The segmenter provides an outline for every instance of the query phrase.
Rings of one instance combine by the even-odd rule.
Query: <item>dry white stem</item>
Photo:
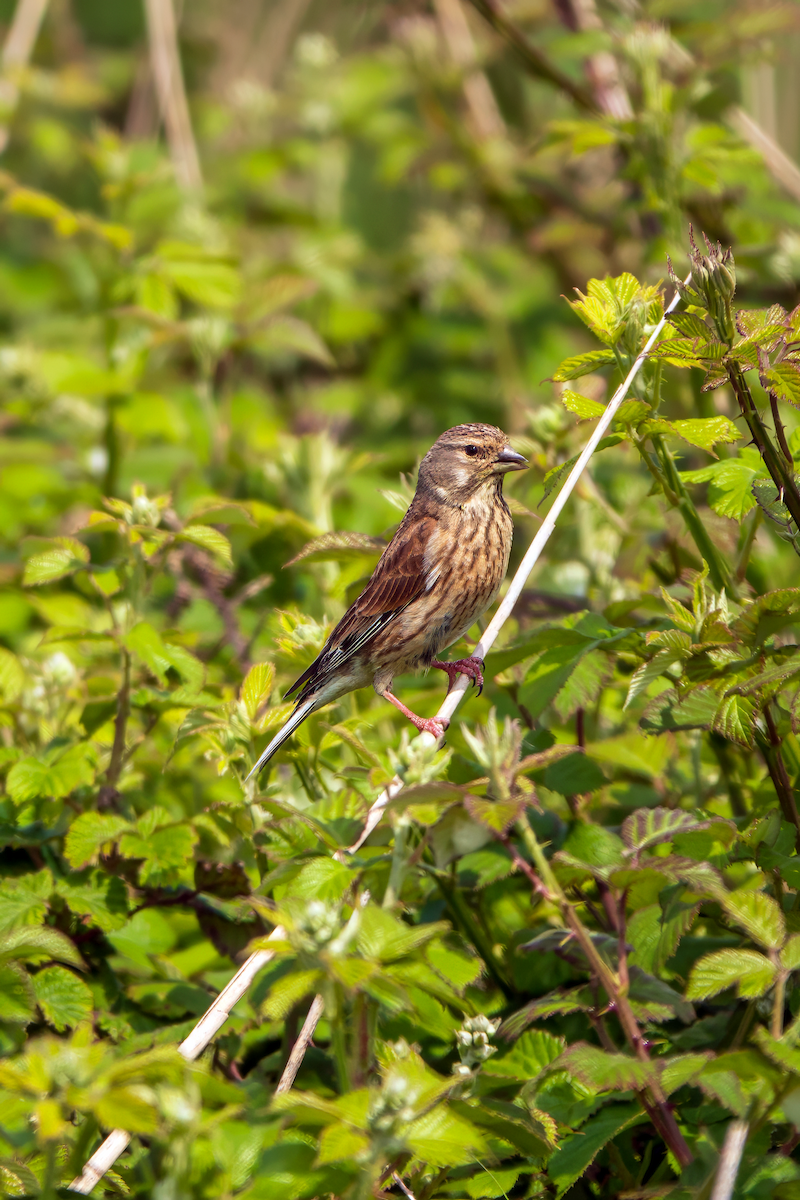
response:
[[[176,23],[172,0],[145,0],[151,63],[159,104],[177,180],[181,187],[188,191],[198,191],[202,186],[202,175],[190,118],[178,48]]]
[[[741,1159],[749,1130],[748,1122],[737,1120],[733,1120],[728,1127],[720,1157],[719,1165],[710,1200],[731,1200],[732,1195]]]
[[[407,1198],[407,1200],[416,1200],[416,1199],[413,1193],[407,1186],[397,1171],[392,1172],[392,1179],[395,1184],[400,1187],[400,1188]]]
[[[491,622],[472,651],[473,656],[484,659],[512,611],[531,573],[555,528],[557,520],[601,440],[628,393],[629,389],[666,323],[666,318],[678,304],[679,296],[677,292],[623,382],[614,394],[536,534]],[[359,849],[379,822],[386,807],[403,788],[402,780],[396,776],[370,808],[362,833],[347,852],[352,853]],[[438,719],[449,721],[470,685],[467,675],[459,675],[437,714]],[[429,739],[430,745],[434,744],[433,735],[421,732],[418,737]]]
[[[251,955],[215,1000],[188,1036],[178,1048],[180,1054],[188,1061],[193,1061],[200,1055],[226,1021],[232,1010],[247,992],[259,970],[273,959],[274,952],[263,948]],[[70,1190],[83,1194],[89,1194],[100,1179],[113,1165],[130,1141],[130,1136],[125,1130],[113,1130],[85,1165],[82,1174],[71,1183]],[[286,936],[283,927],[277,926],[272,932],[268,940],[281,940]]]
[[[800,200],[800,168],[753,118],[740,107],[731,107],[725,114],[728,122],[738,134],[760,154],[767,168],[777,182],[796,200]]]
[[[0,119],[7,121],[17,104],[19,96],[18,77],[30,60],[48,5],[48,0],[18,0],[13,19],[4,44],[0,61],[2,72],[0,79]],[[9,139],[9,130],[5,123],[0,128],[0,154],[5,150]]]
[[[316,995],[311,1005],[300,1033],[292,1049],[281,1077],[275,1091],[276,1096],[291,1090],[304,1057],[324,1008],[324,1002],[321,995]]]

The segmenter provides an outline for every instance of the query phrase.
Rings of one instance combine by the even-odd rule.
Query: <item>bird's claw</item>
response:
[[[418,718],[419,723],[415,722],[420,732],[425,732],[429,733],[438,741],[443,737],[445,732],[449,725],[449,720],[436,717],[432,718]]]
[[[472,684],[478,687],[478,696],[482,693],[485,681],[483,674],[484,660],[476,656],[450,662],[441,662],[435,659],[431,665],[446,672],[449,678],[448,695],[457,677],[460,673],[466,675]]]

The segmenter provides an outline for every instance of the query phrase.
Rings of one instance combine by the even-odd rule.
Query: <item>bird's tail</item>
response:
[[[264,766],[301,723],[315,708],[315,698],[310,698],[297,707],[284,725],[275,736],[261,755],[248,775],[246,781],[259,773]]]

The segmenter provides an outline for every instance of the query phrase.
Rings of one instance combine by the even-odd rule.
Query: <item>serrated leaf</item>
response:
[[[739,997],[752,998],[764,995],[773,984],[776,969],[769,959],[755,951],[740,949],[723,949],[704,956],[693,966],[686,992],[687,1000],[707,999],[735,985]]]
[[[752,490],[753,481],[765,471],[757,451],[745,447],[736,458],[723,459],[699,470],[680,473],[685,482],[694,483],[709,482],[708,501],[711,508],[720,515],[739,521],[757,505]]]
[[[33,975],[32,981],[36,1001],[46,1021],[59,1032],[74,1027],[90,1017],[94,1006],[92,994],[87,986],[73,973],[63,966],[50,966]]]
[[[552,377],[552,382],[566,382],[594,372],[604,366],[615,362],[613,350],[594,350],[580,355],[568,358],[562,362]]]
[[[605,410],[605,406],[601,402],[582,395],[569,389],[562,391],[561,400],[567,410],[575,414],[581,419],[595,419],[601,416]]]
[[[572,1044],[559,1058],[557,1065],[569,1071],[571,1075],[595,1091],[641,1089],[653,1080],[654,1067],[650,1064],[626,1055],[610,1053],[601,1048],[580,1041]]]
[[[308,995],[317,990],[322,974],[318,969],[296,970],[277,979],[272,985],[268,996],[262,1006],[262,1013],[270,1020],[283,1020],[295,1006]]]
[[[27,961],[36,963],[52,959],[83,968],[84,963],[74,944],[65,934],[48,926],[23,926],[4,934],[0,940],[0,961],[7,962],[14,960]]]
[[[317,1165],[344,1160],[351,1161],[369,1149],[369,1140],[366,1135],[342,1123],[337,1123],[328,1126],[322,1130],[319,1141],[319,1147],[316,1161]]]
[[[176,543],[189,543],[203,549],[225,567],[229,568],[233,566],[233,561],[231,545],[227,537],[213,526],[204,524],[189,524],[176,537]]]
[[[705,828],[709,822],[684,811],[664,808],[659,806],[651,809],[640,809],[626,818],[622,825],[622,837],[628,849],[638,853],[643,849],[663,842],[672,840],[675,834],[693,829]]]
[[[560,481],[572,468],[578,460],[579,455],[575,455],[567,461],[550,469],[544,477],[544,489],[543,500],[547,498]],[[617,445],[626,440],[625,434],[615,433],[601,439],[597,446],[595,453],[603,449]]]
[[[30,977],[25,969],[15,962],[0,962],[0,1020],[16,1024],[26,1024],[33,1018],[35,1011],[35,1000]]]
[[[205,677],[205,670],[202,663],[183,647],[164,641],[158,632],[147,622],[139,622],[131,629],[126,638],[126,645],[145,665],[162,684],[166,684],[166,671],[172,667],[185,681],[190,689],[197,691],[202,687]]]
[[[126,857],[143,860],[139,870],[139,880],[142,885],[164,886],[175,880],[177,874],[192,862],[194,847],[198,840],[198,835],[194,828],[185,824],[167,826],[145,836],[135,833],[124,833],[119,840],[120,853]]]
[[[58,537],[49,539],[50,544],[46,550],[29,558],[26,563],[22,581],[24,586],[38,586],[64,577],[83,567],[89,561],[90,555],[88,548],[76,539],[71,537]]]
[[[784,915],[774,898],[762,892],[739,889],[738,891],[727,893],[722,897],[722,905],[730,917],[749,934],[752,939],[767,949],[780,949],[784,943],[786,932],[786,923]]]
[[[526,1082],[534,1080],[562,1054],[565,1048],[564,1039],[538,1029],[527,1031],[520,1036],[510,1050],[489,1059],[482,1068],[483,1072],[492,1075],[506,1076]]]
[[[676,436],[714,455],[713,446],[717,443],[729,443],[740,439],[742,435],[734,423],[723,415],[710,418],[668,421],[658,418],[649,423],[648,428],[656,432],[662,432],[668,435]]]
[[[0,691],[6,702],[11,703],[18,699],[25,685],[25,672],[17,656],[4,647],[0,647]]]
[[[79,815],[69,829],[65,842],[64,855],[68,863],[75,869],[79,870],[92,861],[97,853],[119,839],[120,835],[131,828],[130,822],[117,815],[89,812]]]
[[[768,369],[759,373],[760,381],[765,390],[775,397],[779,402],[788,403],[796,407],[800,407],[800,369],[790,361],[785,360],[775,364]]]
[[[721,699],[713,724],[714,729],[729,741],[748,748],[753,748],[755,725],[758,712],[752,700],[745,696],[734,695]]]
[[[581,1177],[603,1147],[624,1129],[647,1120],[647,1116],[636,1103],[622,1105],[618,1104],[608,1105],[595,1115],[585,1128],[565,1137],[548,1163],[548,1177],[555,1187],[557,1200]]]
[[[273,664],[266,662],[261,662],[251,667],[242,684],[240,696],[251,722],[255,720],[261,708],[268,700],[273,687],[275,671]]]
[[[94,779],[93,750],[85,742],[70,747],[53,761],[28,758],[20,760],[13,765],[8,774],[7,781],[8,793],[16,803],[24,803],[40,797],[59,799],[66,797],[77,787],[92,783]]]

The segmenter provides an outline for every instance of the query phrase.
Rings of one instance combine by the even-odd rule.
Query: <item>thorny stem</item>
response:
[[[779,415],[777,395],[773,392],[769,392],[770,404],[774,427],[779,446],[791,469],[793,469],[793,458],[786,439],[785,432],[785,428]]]
[[[130,655],[127,650],[123,650],[123,678],[117,700],[114,737],[109,765],[106,774],[106,783],[114,787],[118,780],[124,764],[127,724],[130,712],[130,684],[131,662]]]
[[[289,1091],[293,1085],[324,1008],[324,1003],[321,995],[316,995],[310,1007],[302,1028],[290,1052],[287,1062],[275,1091],[276,1096]]]
[[[627,988],[621,978],[617,977],[599,953],[586,929],[561,888],[527,819],[523,817],[516,822],[516,829],[536,865],[536,872],[518,855],[518,861],[538,891],[558,907],[565,922],[581,947],[593,972],[614,1006],[627,1041],[639,1060],[646,1063],[650,1061],[647,1047],[627,998]],[[693,1161],[693,1156],[678,1126],[676,1119],[656,1078],[649,1082],[647,1092],[638,1093],[642,1105],[661,1136],[681,1166],[686,1166]]]
[[[796,848],[800,853],[800,815],[797,808],[794,793],[780,749],[781,741],[768,701],[763,710],[769,738],[758,737],[759,746],[779,801],[782,812],[786,820],[794,825],[796,832]]]
[[[774,447],[751,395],[749,387],[738,364],[728,363],[727,368],[728,375],[754,443],[758,448],[767,469],[796,526],[800,529],[800,493],[795,482],[793,470]]]

